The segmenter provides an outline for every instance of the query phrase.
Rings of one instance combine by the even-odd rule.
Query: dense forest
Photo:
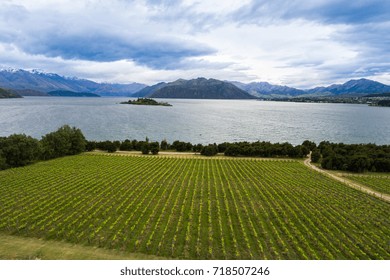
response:
[[[357,172],[363,172],[367,171],[376,172],[390,172],[390,145],[384,145],[380,146],[373,144],[354,144],[332,143],[324,141],[318,145],[318,149],[315,152],[315,156],[313,160],[314,150],[312,156],[312,160],[315,162],[320,162],[323,169],[338,170]]]
[[[317,147],[316,143],[306,140],[300,145],[293,146],[289,143],[251,142],[243,142],[212,144],[205,145],[201,144],[194,144],[177,140],[171,143],[164,140],[160,142],[151,141],[147,138],[143,141],[134,140],[114,141],[87,141],[80,129],[64,125],[56,131],[46,134],[39,140],[23,134],[16,134],[6,137],[0,137],[0,169],[23,166],[42,160],[46,160],[69,155],[74,155],[86,151],[92,151],[97,149],[109,152],[124,151],[139,151],[143,154],[151,154],[156,155],[161,151],[192,152],[207,156],[213,156],[219,154],[235,157],[268,157],[291,158],[305,158],[311,152],[312,162],[318,163],[325,169],[358,172],[390,172],[390,145],[360,144],[337,144],[323,141]]]

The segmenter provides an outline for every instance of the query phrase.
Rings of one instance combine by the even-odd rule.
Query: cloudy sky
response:
[[[181,78],[187,79],[201,77],[247,82],[260,81],[303,88],[344,82],[353,78],[368,78],[390,84],[390,0],[272,0],[109,0],[0,0],[0,68],[38,69],[43,71],[107,82],[139,82],[149,84]]]

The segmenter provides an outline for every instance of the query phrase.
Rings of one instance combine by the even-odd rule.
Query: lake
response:
[[[116,140],[133,139],[142,140],[146,137],[153,141],[167,140],[171,142],[178,140],[194,143],[214,143],[242,141],[253,141],[288,142],[298,145],[307,139],[318,143],[324,140],[334,142],[390,144],[390,108],[382,107],[371,107],[366,105],[276,102],[251,100],[209,100],[161,99],[173,105],[172,107],[156,106],[143,106],[119,104],[129,98],[82,98],[60,97],[28,97],[21,99],[0,99],[0,137],[16,133],[23,133],[37,138],[66,124],[80,128],[88,140]]]

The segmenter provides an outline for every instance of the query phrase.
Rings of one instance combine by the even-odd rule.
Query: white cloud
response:
[[[199,13],[225,14],[227,14],[231,13],[248,4],[252,1],[250,0],[239,0],[241,1],[233,0],[214,1],[204,0],[184,0],[180,2],[182,2],[183,6],[190,8]]]
[[[390,39],[388,33],[389,21],[366,22],[374,18],[382,18],[389,5],[381,3],[381,12],[367,1],[361,1],[352,5],[342,1],[284,1],[242,1],[228,0],[222,1],[188,0],[181,1],[171,0],[82,0],[78,1],[66,0],[51,1],[47,0],[10,0],[0,2],[0,57],[2,65],[18,68],[36,68],[65,75],[85,77],[100,81],[129,82],[134,81],[148,83],[203,76],[229,80],[252,81],[263,81],[300,87],[306,87],[327,84],[361,76],[388,81],[389,65],[386,61],[389,54],[388,44]],[[348,15],[349,8],[351,12],[368,11],[359,24],[359,16]],[[340,11],[340,5],[346,8]]]

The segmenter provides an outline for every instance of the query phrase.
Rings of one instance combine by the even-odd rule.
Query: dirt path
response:
[[[305,165],[314,170],[330,177],[333,179],[343,183],[348,186],[358,190],[369,194],[376,197],[380,198],[385,201],[390,202],[390,195],[384,194],[374,190],[360,183],[355,183],[350,180],[340,176],[319,168],[316,166],[311,164],[311,155],[309,155],[309,156],[304,162]]]

